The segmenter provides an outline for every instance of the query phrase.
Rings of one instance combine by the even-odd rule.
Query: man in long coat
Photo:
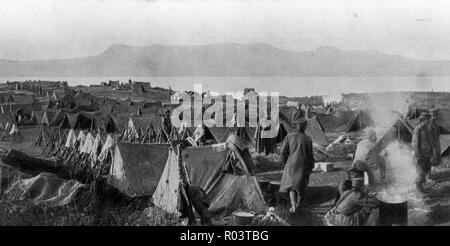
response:
[[[296,130],[287,135],[281,151],[281,157],[285,166],[280,186],[280,192],[289,192],[291,204],[290,212],[294,213],[297,207],[301,205],[302,200],[305,194],[305,190],[309,182],[309,177],[314,167],[314,162],[312,141],[305,133],[307,122],[306,120],[302,120],[294,122]]]
[[[418,176],[416,180],[416,184],[417,190],[421,193],[425,193],[424,184],[426,181],[426,177],[429,173],[431,169],[431,159],[433,155],[433,149],[432,138],[428,127],[430,116],[428,113],[422,113],[419,118],[420,123],[414,130],[411,144],[414,154]]]
[[[431,165],[432,167],[436,167],[440,165],[441,161],[441,147],[439,139],[440,133],[440,129],[436,122],[437,121],[438,113],[438,108],[434,108],[430,110],[430,112],[431,118],[429,124],[429,130],[432,142],[433,148],[433,155],[430,161],[431,161]]]

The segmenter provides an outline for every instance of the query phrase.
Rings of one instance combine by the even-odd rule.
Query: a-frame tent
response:
[[[360,110],[338,110],[331,114],[322,114],[316,113],[315,115],[320,124],[326,132],[348,132],[360,130],[373,125],[373,121],[370,116],[366,113]]]
[[[210,204],[209,209],[212,213],[219,212],[231,212],[240,209],[250,211],[262,211],[267,208],[264,200],[263,195],[256,177],[252,175],[251,171],[252,160],[244,157],[240,151],[236,148],[227,147],[227,143],[215,145],[198,147],[189,147],[181,150],[181,160],[174,151],[169,158],[157,188],[152,198],[154,204],[168,212],[173,213],[178,213],[180,205],[180,199],[178,199],[180,192],[178,188],[182,181],[180,173],[185,173],[190,186],[194,186],[202,188],[205,192],[208,198]]]
[[[391,125],[383,136],[379,138],[374,148],[370,151],[369,155],[373,153],[378,153],[382,150],[388,146],[388,144],[396,140],[405,143],[410,144],[412,139],[413,135],[414,128],[418,121],[406,120],[399,114],[393,119]]]
[[[261,136],[261,126],[256,131],[256,148],[258,152],[263,152],[264,149],[271,148],[276,144],[282,142],[287,134],[295,130],[293,123],[294,121],[298,121],[304,119],[302,113],[297,109],[293,107],[284,107],[280,108],[279,119],[278,131],[278,133],[276,137],[272,139],[263,139]],[[322,126],[315,116],[307,120],[307,126],[305,130],[305,134],[310,137],[313,142],[319,145],[325,146],[329,144],[329,141],[326,135]]]
[[[130,197],[151,196],[155,190],[161,177],[168,157],[169,149],[169,144],[144,144],[134,143],[118,142],[115,147],[113,160],[110,171],[110,176],[108,180],[108,183],[123,193]]]

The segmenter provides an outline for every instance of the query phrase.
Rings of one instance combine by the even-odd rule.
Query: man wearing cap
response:
[[[364,184],[364,172],[354,169],[347,171],[351,181],[351,188],[344,190],[334,207],[329,211],[327,213],[324,218],[325,224],[329,226],[362,226],[366,225],[370,215],[371,215],[373,209],[377,208],[379,203],[375,197],[369,195],[363,190]]]
[[[385,179],[385,174],[386,170],[384,160],[376,153],[372,151],[375,147],[377,140],[376,132],[370,129],[367,133],[366,138],[362,140],[358,143],[354,158],[352,167],[353,167],[359,170],[367,173],[369,181],[369,185],[375,185],[375,178],[373,172],[373,168],[379,167],[380,171],[380,179],[383,180]]]
[[[305,190],[309,182],[309,177],[314,167],[314,162],[312,141],[304,132],[307,125],[307,121],[303,119],[294,123],[296,130],[287,135],[281,150],[281,159],[285,165],[280,186],[280,192],[289,192],[291,205],[290,212],[294,213],[301,204],[305,194]]]
[[[429,123],[431,116],[427,113],[421,113],[419,118],[420,122],[418,126],[414,130],[411,144],[416,162],[416,166],[418,177],[416,180],[416,187],[419,192],[424,193],[425,191],[423,186],[426,180],[426,175],[430,172],[431,168],[431,159],[433,155],[433,148],[432,139],[429,128]]]

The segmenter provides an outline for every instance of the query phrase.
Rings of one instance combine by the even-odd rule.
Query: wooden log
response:
[[[10,149],[7,153],[1,157],[1,161],[5,164],[9,166],[13,167],[23,172],[31,174],[36,175],[42,172],[46,172],[57,173],[61,170],[57,160],[45,159],[37,158],[29,156],[22,152],[18,151],[14,149]]]
[[[48,172],[56,174],[59,177],[63,179],[74,179],[81,182],[86,184],[91,178],[92,174],[92,170],[88,169],[84,170],[74,170],[67,166],[62,165],[61,161],[54,159],[56,160],[38,158],[29,156],[22,152],[12,149],[10,149],[7,154],[3,155],[0,160],[6,165],[17,169],[22,172],[35,176],[43,172]]]

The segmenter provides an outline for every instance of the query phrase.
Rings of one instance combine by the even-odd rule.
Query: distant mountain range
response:
[[[121,45],[113,45],[99,55],[80,58],[52,60],[32,60],[28,61],[0,60],[0,77],[33,76],[56,76],[60,77],[67,76],[79,77],[86,76],[246,76],[445,76],[450,75],[450,61],[430,61],[416,60],[396,55],[390,55],[375,51],[346,51],[333,47],[320,47],[313,51],[297,52],[280,49],[266,44],[256,43],[251,45],[224,43],[198,46],[178,46],[156,45],[140,47]]]

